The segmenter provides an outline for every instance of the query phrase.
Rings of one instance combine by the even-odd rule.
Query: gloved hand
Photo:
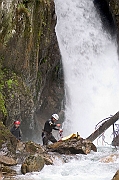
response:
[[[61,129],[59,129],[59,132],[63,132],[63,130]]]

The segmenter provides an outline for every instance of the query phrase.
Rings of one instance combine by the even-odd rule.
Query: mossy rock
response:
[[[22,164],[21,169],[22,174],[27,174],[25,173],[36,171],[41,171],[43,168],[45,164],[44,159],[41,157],[43,156],[41,156],[37,154],[38,155],[33,156],[33,155],[26,158],[24,163]]]
[[[16,154],[16,150],[17,140],[16,139],[11,133],[7,127],[6,128],[1,120],[0,122],[0,148],[2,151],[2,147],[5,146],[6,146],[9,152],[13,154]]]
[[[31,141],[27,142],[26,141],[25,147],[26,151],[30,153],[31,154],[39,153],[43,153],[44,151],[42,147],[40,146],[42,145],[39,145]]]
[[[5,177],[11,176],[15,176],[17,174],[15,170],[12,169],[8,166],[3,166],[2,168],[2,172],[3,176],[7,176]]]

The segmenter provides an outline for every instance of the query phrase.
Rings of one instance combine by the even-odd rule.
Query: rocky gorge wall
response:
[[[110,0],[111,1],[108,0],[106,1],[110,1],[108,2],[109,4],[110,10],[113,16],[116,27],[117,37],[117,42],[119,47],[119,2],[118,0]],[[119,48],[118,49],[118,54],[119,52]]]
[[[0,73],[1,77],[0,80],[0,99],[1,119],[6,126],[10,128],[14,121],[14,120],[19,119],[21,122],[21,128],[23,135],[23,139],[32,138],[33,134],[33,129],[38,128],[42,129],[42,123],[44,119],[49,118],[50,114],[55,112],[58,113],[61,111],[61,102],[63,98],[63,81],[60,62],[60,53],[55,32],[56,19],[55,10],[55,6],[53,0],[0,0],[0,66]]]
[[[115,36],[116,34],[117,42],[118,46],[119,44],[119,1],[117,0],[94,0],[94,5],[95,3],[97,10],[98,8],[99,13],[103,15],[102,16],[101,18],[103,25],[108,29],[106,30],[110,32],[113,37],[113,35]],[[118,54],[119,52],[119,47],[118,49]]]

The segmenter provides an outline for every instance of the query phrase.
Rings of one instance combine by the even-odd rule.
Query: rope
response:
[[[95,130],[99,128],[102,124],[103,123],[106,121],[108,121],[112,116],[111,114],[110,117],[108,117],[102,120],[95,126]],[[105,142],[105,138],[104,133],[102,134],[98,137],[98,139],[102,137],[102,141],[106,144],[111,146],[111,144],[109,144],[106,140]],[[113,131],[113,134],[117,132]]]
[[[102,120],[97,124],[96,123],[95,129],[96,129],[101,126],[103,122],[109,120],[112,116],[111,114],[111,116],[106,118]],[[100,123],[101,123],[101,124],[100,125]]]

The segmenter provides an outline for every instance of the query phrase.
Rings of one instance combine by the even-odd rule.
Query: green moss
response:
[[[5,105],[5,100],[4,96],[0,91],[0,110],[4,115],[5,117],[7,115],[7,111]]]
[[[20,3],[22,4],[19,4],[17,10],[18,14],[24,14],[29,17],[30,13],[28,9],[29,8],[26,8],[24,4]]]
[[[24,4],[29,2],[29,0],[23,0],[23,2]]]
[[[13,20],[12,11],[9,11],[9,13],[4,14],[4,11],[2,15],[1,24],[2,30],[0,34],[0,42],[3,43],[4,46],[6,46],[9,40],[13,35],[12,33],[13,27],[13,22],[12,24]]]
[[[6,81],[7,84],[9,89],[13,88],[12,87],[13,81],[14,80],[10,79]]]
[[[46,63],[47,62],[47,58],[46,57],[42,59],[40,64]]]
[[[10,92],[13,88],[14,89],[15,86],[18,86],[18,82],[16,78],[16,74],[14,73],[13,72],[11,78],[9,75],[9,71],[5,70],[7,69],[2,69],[1,63],[0,66],[0,110],[3,114],[5,116],[7,115],[7,111],[5,103],[6,99],[6,92]],[[14,96],[14,93],[13,96],[11,94],[11,98],[15,97]]]
[[[4,83],[3,77],[4,79],[4,74],[1,68],[1,63],[0,65],[0,110],[6,117],[7,111],[5,105],[5,97],[3,93]]]

